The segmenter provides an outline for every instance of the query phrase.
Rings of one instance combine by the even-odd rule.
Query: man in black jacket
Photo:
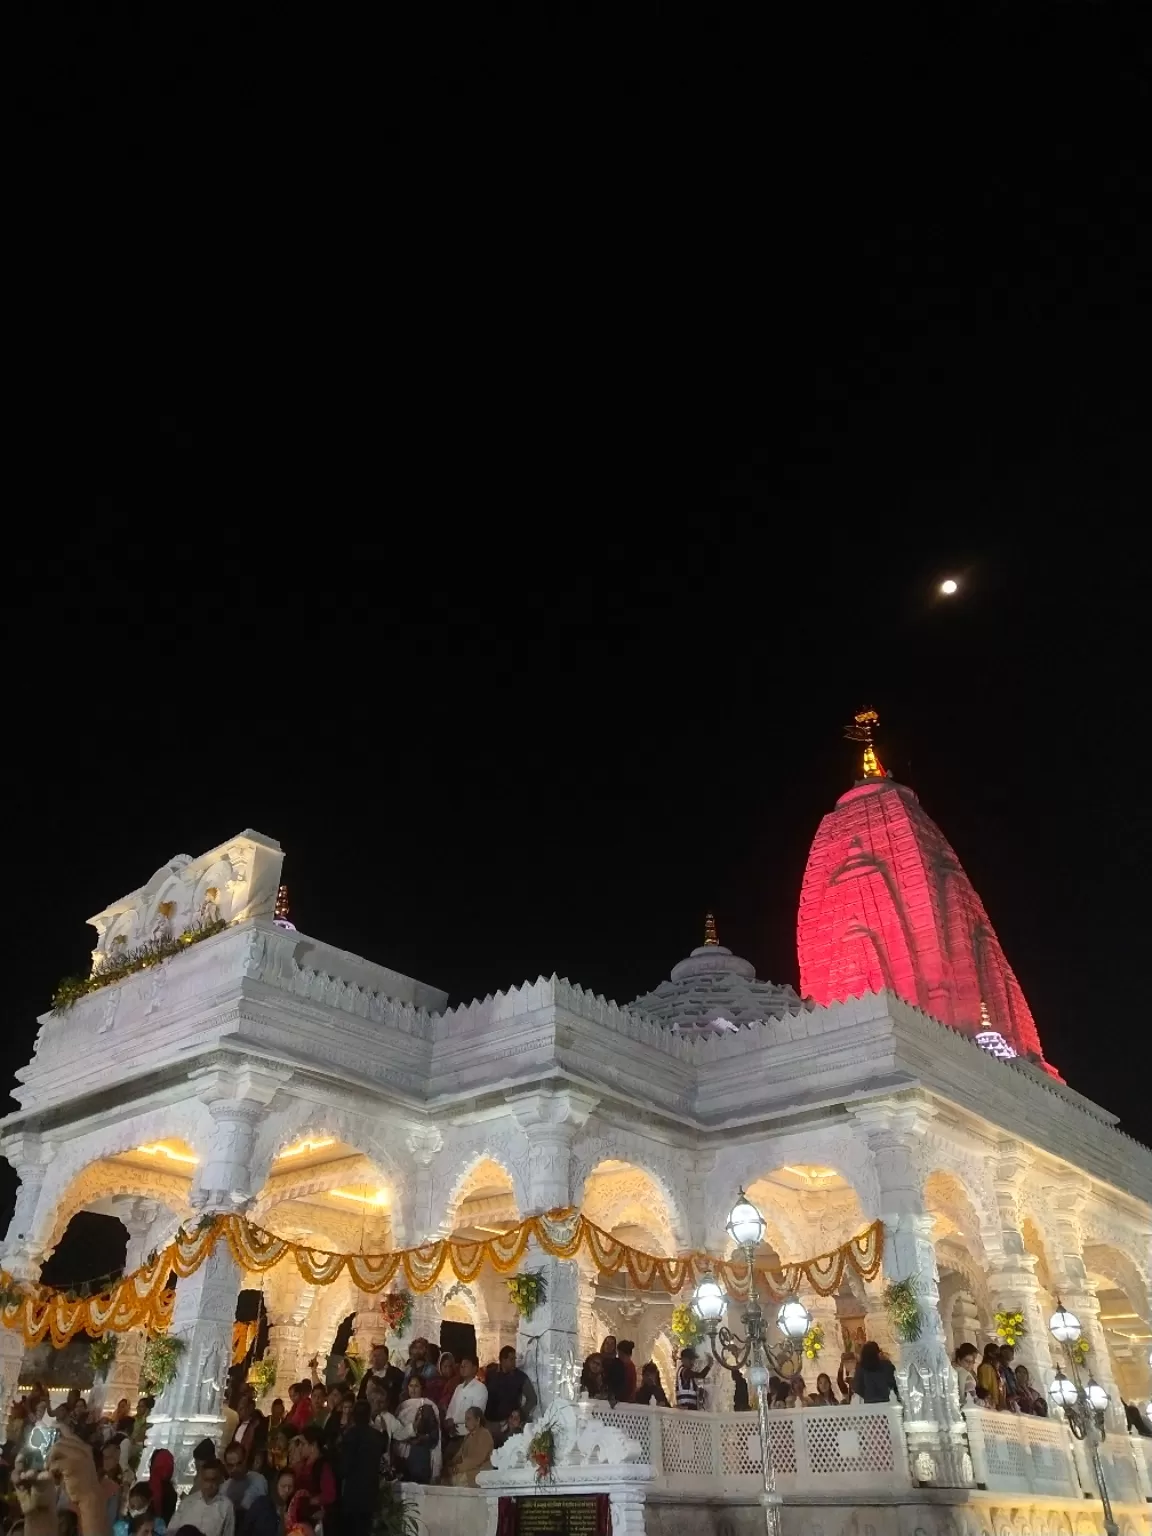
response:
[[[396,1413],[399,1404],[404,1374],[390,1363],[390,1352],[386,1345],[374,1342],[371,1351],[371,1364],[360,1383],[357,1396],[361,1400],[365,1400],[369,1383],[374,1380],[385,1395],[388,1411]]]
[[[344,1433],[341,1443],[341,1504],[344,1536],[370,1536],[379,1498],[381,1463],[387,1449],[387,1438],[372,1426],[370,1404],[364,1399],[359,1399],[354,1406],[352,1427]]]

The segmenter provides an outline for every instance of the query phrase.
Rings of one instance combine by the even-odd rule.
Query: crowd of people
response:
[[[105,1418],[92,1413],[76,1389],[53,1410],[46,1391],[38,1387],[11,1410],[0,1468],[0,1525],[9,1536],[368,1536],[390,1485],[405,1482],[474,1486],[497,1446],[529,1424],[537,1405],[537,1392],[510,1345],[484,1368],[469,1352],[457,1356],[416,1338],[403,1366],[393,1363],[387,1346],[376,1344],[363,1375],[346,1359],[338,1360],[331,1385],[321,1380],[314,1359],[310,1377],[295,1383],[262,1414],[251,1387],[242,1387],[218,1442],[206,1439],[194,1449],[194,1487],[179,1498],[172,1454],[158,1448],[141,1467],[152,1398],[143,1395],[133,1412],[125,1399]],[[594,1400],[699,1410],[708,1407],[712,1361],[703,1362],[690,1347],[680,1352],[671,1402],[654,1362],[635,1367],[632,1342],[610,1336],[582,1364],[580,1394]],[[835,1379],[821,1371],[811,1392],[801,1374],[769,1376],[766,1406],[781,1409],[900,1399],[894,1366],[874,1340],[842,1353]],[[1046,1416],[1047,1404],[1008,1344],[963,1345],[954,1354],[961,1403]],[[751,1411],[753,1401],[743,1373],[732,1372],[735,1411]]]

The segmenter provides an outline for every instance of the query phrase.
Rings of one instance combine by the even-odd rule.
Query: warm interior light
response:
[[[837,1177],[837,1170],[815,1165],[783,1165],[783,1170],[804,1178],[812,1180],[823,1180]]]
[[[329,1191],[331,1195],[378,1207],[386,1206],[390,1200],[388,1190],[381,1188],[369,1193],[363,1190],[335,1188]]]
[[[190,1165],[196,1165],[199,1160],[195,1155],[177,1151],[161,1142],[153,1144],[142,1145],[135,1149],[137,1153],[150,1156],[161,1156],[178,1163]]]
[[[276,1161],[312,1153],[335,1144],[336,1137],[328,1137],[314,1140],[305,1138],[298,1143],[284,1149],[277,1155]]]
[[[1122,1320],[1135,1320],[1139,1318],[1139,1314],[1132,1312],[1124,1312],[1126,1313],[1106,1314],[1100,1314],[1100,1322],[1108,1322]]]

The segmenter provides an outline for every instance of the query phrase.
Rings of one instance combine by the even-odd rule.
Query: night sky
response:
[[[158,76],[140,68],[154,16],[104,8],[24,15],[31,38],[19,77],[31,112],[67,128],[68,155],[100,155],[98,127],[145,114],[181,214],[164,247],[163,323],[191,322],[191,341],[162,332],[178,384],[155,390],[147,508],[106,496],[87,509],[93,534],[8,560],[7,707],[6,1015],[0,1076],[28,1060],[36,1021],[60,975],[88,965],[88,915],[136,887],[173,853],[200,854],[248,825],[280,839],[299,928],[449,990],[454,1003],[553,970],[623,1001],[654,987],[700,939],[705,909],[761,976],[796,983],[795,906],[810,837],[855,770],[841,727],[862,704],[881,712],[880,755],[944,829],[981,895],[1033,1010],[1046,1054],[1070,1082],[1152,1143],[1146,1013],[1148,940],[1147,343],[1137,328],[1149,61],[1135,11],[1099,4],[836,12],[780,7],[756,30],[663,6],[596,21],[489,7],[458,21],[404,19],[429,35],[353,38],[317,19],[299,39],[267,23],[179,14]],[[201,301],[225,333],[195,335]],[[963,582],[948,604],[933,595],[947,573]]]

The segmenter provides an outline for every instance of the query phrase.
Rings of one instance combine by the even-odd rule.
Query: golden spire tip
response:
[[[715,921],[712,912],[707,912],[705,920],[705,933],[704,942],[705,946],[719,946],[719,941]]]
[[[845,739],[864,743],[862,778],[867,779],[887,777],[885,771],[874,750],[873,741],[874,732],[879,723],[879,716],[875,710],[865,709],[856,713],[851,724],[845,728]]]

